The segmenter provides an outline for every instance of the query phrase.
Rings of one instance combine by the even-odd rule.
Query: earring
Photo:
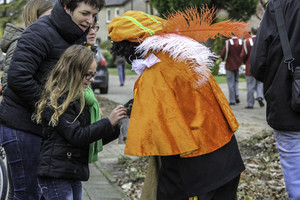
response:
[[[135,57],[132,61],[132,55],[130,55],[129,58],[128,58],[131,63],[133,62],[133,60],[139,59],[138,58],[135,54]]]

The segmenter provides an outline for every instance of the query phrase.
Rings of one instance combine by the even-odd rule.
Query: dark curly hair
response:
[[[133,59],[141,58],[140,55],[135,53],[136,47],[141,43],[136,43],[125,40],[124,41],[118,42],[113,42],[112,45],[111,52],[114,57],[120,55],[118,56],[123,56],[130,65]]]
[[[67,8],[71,10],[69,11],[74,11],[78,6],[79,3],[83,2],[91,6],[98,8],[99,11],[103,8],[105,4],[105,0],[61,0],[62,5],[67,7]]]

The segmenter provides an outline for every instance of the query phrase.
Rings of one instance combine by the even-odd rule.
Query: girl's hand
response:
[[[126,116],[127,118],[127,112],[125,107],[121,105],[118,106],[114,109],[113,109],[108,118],[113,126],[117,125],[121,119],[125,118]]]

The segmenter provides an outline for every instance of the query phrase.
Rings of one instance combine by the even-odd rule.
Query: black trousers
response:
[[[240,177],[241,176],[238,176],[232,180],[224,185],[212,191],[200,196],[198,196],[198,200],[236,200],[237,198],[236,193],[237,195],[237,190]]]
[[[233,136],[231,141],[227,144],[219,149],[211,153],[195,157],[187,158],[182,158],[178,155],[170,156],[160,156],[162,164],[159,173],[157,196],[157,200],[186,200],[190,197],[199,196],[201,200],[235,200],[240,174],[245,169],[238,147],[235,137]],[[222,196],[219,199],[218,196]]]

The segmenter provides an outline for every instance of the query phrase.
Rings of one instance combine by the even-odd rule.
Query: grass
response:
[[[218,84],[226,83],[226,76],[219,76],[217,75],[213,77],[216,79],[216,80]],[[116,75],[118,75],[118,71],[117,68],[108,68],[109,74]],[[133,71],[127,68],[125,73],[127,74],[125,75],[135,75],[137,74]],[[240,76],[239,82],[245,82],[245,78],[241,77]]]
[[[214,77],[216,80],[218,84],[227,83],[226,78],[226,76],[221,76],[215,75]],[[246,80],[244,79],[246,78],[241,76],[239,79],[239,82],[245,82]]]
[[[114,75],[118,75],[118,71],[117,68],[108,68],[108,70],[109,74]],[[125,74],[128,75],[136,75],[135,71],[129,70],[131,69],[126,68]]]
[[[226,76],[221,76],[215,75],[214,77],[216,80],[218,84],[226,83]]]

